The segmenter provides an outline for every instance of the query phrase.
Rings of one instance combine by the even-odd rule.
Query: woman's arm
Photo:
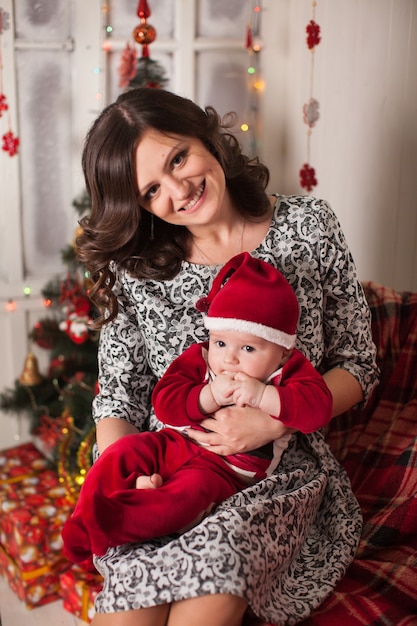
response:
[[[96,427],[96,440],[99,452],[101,453],[110,445],[120,438],[125,435],[137,433],[140,431],[132,424],[124,419],[109,417],[108,418],[104,418],[98,421]]]
[[[98,353],[99,375],[98,379],[99,393],[94,397],[92,409],[97,431],[97,443],[100,452],[123,435],[129,434],[148,429],[148,421],[150,414],[150,395],[156,380],[147,362],[145,345],[137,315],[137,311],[131,304],[132,298],[122,282],[118,273],[116,273],[117,280],[114,289],[119,302],[119,312],[117,318],[101,328]]]
[[[363,400],[363,392],[361,386],[355,377],[346,370],[339,368],[334,368],[323,374],[323,377],[333,397],[333,417],[346,411]]]

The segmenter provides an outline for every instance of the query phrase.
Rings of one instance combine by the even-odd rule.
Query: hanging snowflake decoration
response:
[[[7,131],[2,137],[3,142],[2,149],[3,151],[8,152],[11,157],[17,154],[18,150],[19,143],[19,139],[15,136],[12,131]]]
[[[303,122],[311,128],[313,128],[315,124],[318,120],[320,116],[319,113],[319,103],[315,98],[310,98],[308,102],[303,106]]]
[[[10,24],[9,20],[10,16],[8,12],[6,12],[1,6],[0,9],[0,35],[5,31],[9,29],[10,28]]]
[[[300,181],[301,187],[305,189],[309,192],[311,192],[313,188],[317,185],[317,181],[315,171],[315,169],[308,164],[306,162],[301,169],[299,173],[300,177]]]

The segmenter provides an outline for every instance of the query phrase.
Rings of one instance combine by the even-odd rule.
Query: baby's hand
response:
[[[219,406],[225,406],[230,405],[234,403],[233,396],[234,392],[236,388],[236,383],[234,380],[233,374],[227,372],[223,372],[215,377],[215,378],[210,384],[210,388],[215,401]]]
[[[238,385],[233,392],[233,402],[238,406],[243,406],[247,405],[259,409],[266,385],[260,381],[241,372],[240,372],[235,375],[235,381]]]

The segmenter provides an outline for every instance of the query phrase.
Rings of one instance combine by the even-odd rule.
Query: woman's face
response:
[[[228,197],[223,169],[215,157],[211,154],[200,140],[180,135],[165,135],[154,130],[150,130],[145,133],[138,146],[136,154],[136,170],[141,206],[159,218],[172,224],[190,227],[208,224],[216,218]]]

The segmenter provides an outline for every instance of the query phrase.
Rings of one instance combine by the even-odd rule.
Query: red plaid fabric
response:
[[[381,381],[364,411],[352,410],[334,420],[330,426],[327,439],[335,455],[346,468],[364,515],[364,528],[356,557],[346,576],[314,615],[303,622],[303,626],[332,626],[339,624],[350,626],[416,626],[417,622],[417,294],[408,292],[400,293],[376,283],[368,282],[363,285],[372,313],[373,338],[378,348],[378,360],[381,370]]]
[[[356,556],[345,577],[318,610],[299,626],[417,626],[417,294],[408,292],[399,293],[374,282],[366,282],[363,286],[371,309],[373,336],[378,349],[378,363],[381,369],[381,381],[364,410],[352,410],[332,421],[327,434],[327,440],[334,454],[347,470],[364,515],[364,526],[361,540]]]

